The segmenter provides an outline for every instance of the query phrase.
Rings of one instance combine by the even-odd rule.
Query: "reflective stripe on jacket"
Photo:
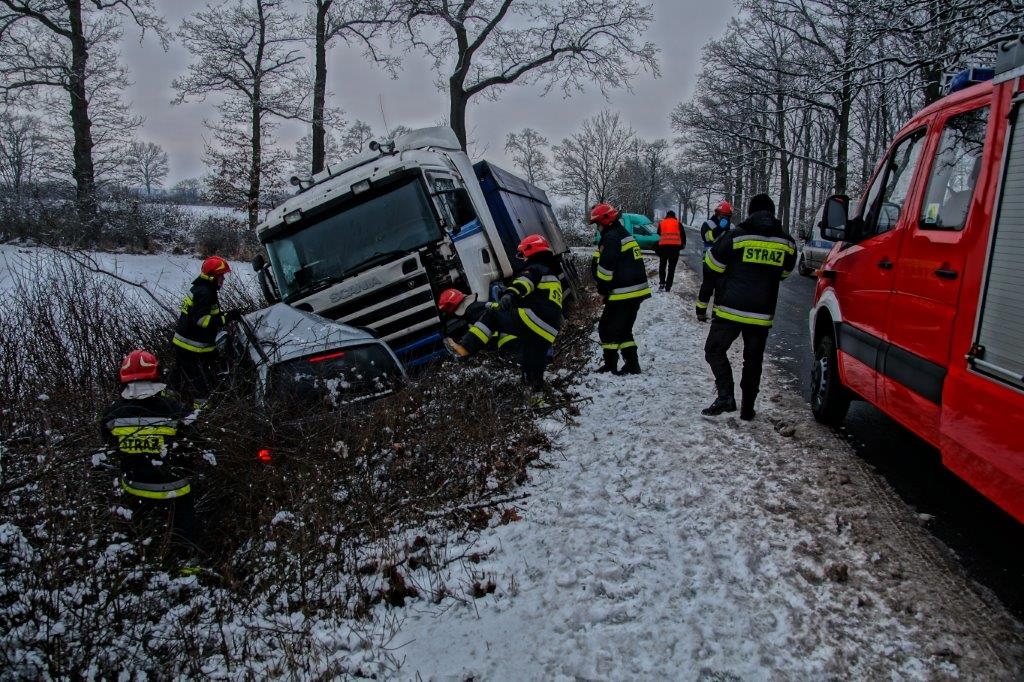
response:
[[[182,465],[185,453],[181,451],[180,430],[186,411],[180,403],[163,393],[140,399],[121,399],[113,403],[103,417],[102,426],[107,444],[120,455],[121,474],[118,480],[122,489],[135,496],[150,499],[172,499],[190,493],[190,481]]]
[[[772,325],[777,302],[779,283],[789,275],[796,262],[795,241],[782,230],[781,224],[770,212],[758,212],[717,240],[704,256],[703,279],[698,296],[697,308],[706,308],[713,294],[715,301],[713,313],[716,318],[743,324],[768,327]]]
[[[683,234],[680,222],[674,218],[665,218],[659,222],[658,228],[659,240],[659,246],[677,246],[682,247],[685,243],[685,238]]]
[[[214,279],[201,275],[193,282],[190,292],[183,300],[172,343],[185,350],[198,353],[208,353],[216,350],[216,336],[225,323],[224,315],[219,306],[218,289]]]
[[[619,221],[606,228],[602,234],[599,248],[601,253],[596,274],[598,292],[609,301],[633,299],[643,299],[651,296],[645,266],[640,248],[634,237],[627,232]]]
[[[535,257],[529,261],[526,266],[513,281],[507,290],[517,298],[515,304],[520,318],[529,329],[549,342],[553,342],[562,322],[563,289],[559,279],[542,258]]]

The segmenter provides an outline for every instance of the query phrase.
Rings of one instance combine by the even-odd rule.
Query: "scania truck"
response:
[[[812,374],[812,409],[817,420],[836,425],[842,422],[851,399],[865,399],[939,450],[947,467],[1018,520],[1024,522],[1024,42],[1019,40],[1000,46],[995,69],[972,69],[953,80],[950,94],[921,111],[899,132],[854,209],[846,196],[832,196],[823,208],[822,236],[835,242],[819,272],[810,328],[815,357]]]
[[[540,234],[549,240],[557,256],[568,251],[545,191],[484,160],[473,165],[450,128],[438,127],[411,131],[391,141],[371,141],[363,154],[332,165],[310,179],[292,178],[300,192],[272,210],[258,228],[258,238],[265,251],[253,259],[265,298],[369,330],[388,343],[408,368],[424,363],[442,353],[443,332],[436,300],[443,288],[454,287],[487,301],[494,285],[510,279],[516,271],[516,246],[528,234]],[[572,262],[567,257],[563,263],[565,288],[570,294],[576,290],[578,279]]]

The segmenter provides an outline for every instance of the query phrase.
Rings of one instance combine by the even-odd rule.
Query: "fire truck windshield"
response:
[[[416,249],[439,240],[443,235],[419,175],[414,174],[382,187],[374,187],[337,206],[305,217],[287,233],[266,243],[278,287],[285,301],[292,301],[323,289],[361,270],[406,254]]]

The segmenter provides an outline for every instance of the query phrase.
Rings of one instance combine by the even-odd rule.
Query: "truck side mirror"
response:
[[[266,265],[266,261],[262,253],[258,253],[251,259],[251,265],[254,271],[259,272],[264,269]]]
[[[265,268],[261,268],[256,271],[259,285],[265,301],[269,304],[275,303],[280,301],[280,296],[275,283],[269,270]]]
[[[827,199],[822,214],[822,219],[820,224],[822,238],[831,241],[845,241],[847,237],[847,230],[849,197],[845,195],[833,195]]]

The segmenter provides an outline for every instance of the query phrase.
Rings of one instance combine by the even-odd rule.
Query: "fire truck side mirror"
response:
[[[822,213],[821,228],[821,234],[824,239],[831,241],[847,241],[847,230],[849,197],[845,195],[833,195],[827,199]]]

